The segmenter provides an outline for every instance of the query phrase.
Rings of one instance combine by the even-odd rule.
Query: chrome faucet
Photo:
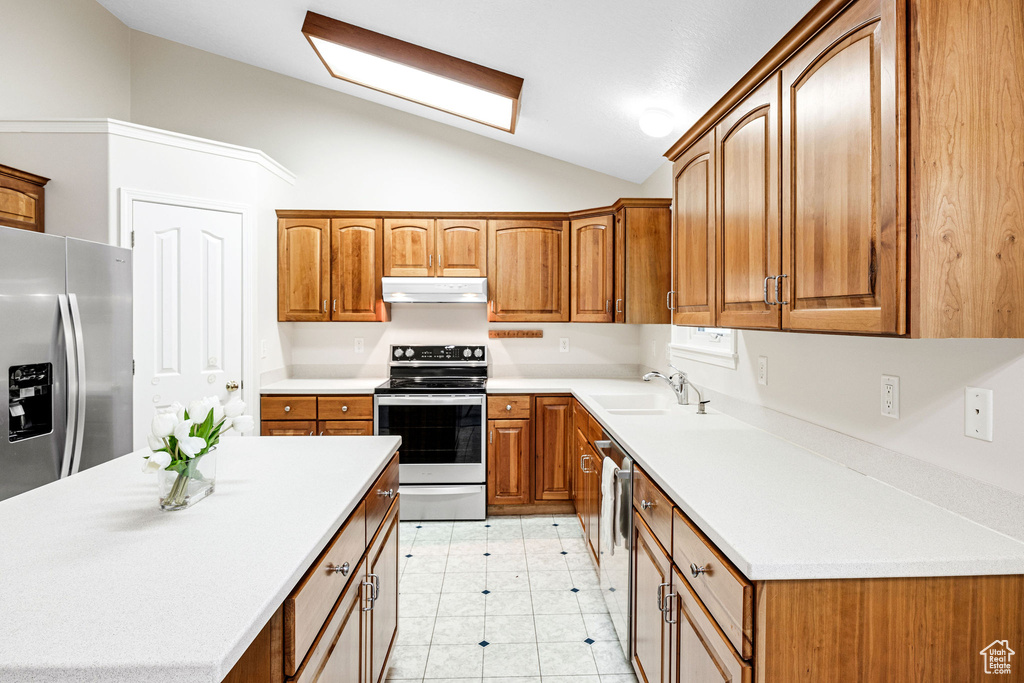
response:
[[[697,414],[701,415],[706,414],[705,406],[710,400],[704,400],[698,388],[689,381],[685,372],[681,371],[674,366],[670,366],[675,372],[671,376],[667,376],[660,372],[656,371],[649,372],[642,376],[643,381],[648,382],[654,379],[661,379],[668,383],[675,393],[677,397],[677,401],[679,405],[689,405],[688,390],[692,387],[697,394],[698,398],[698,405]]]

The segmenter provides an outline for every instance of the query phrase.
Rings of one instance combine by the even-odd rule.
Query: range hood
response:
[[[447,277],[382,277],[383,300],[390,303],[487,303],[487,278]]]

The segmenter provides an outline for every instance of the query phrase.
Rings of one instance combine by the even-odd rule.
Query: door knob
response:
[[[226,388],[228,392],[233,392],[239,390],[239,383],[233,380],[229,380],[226,384]]]

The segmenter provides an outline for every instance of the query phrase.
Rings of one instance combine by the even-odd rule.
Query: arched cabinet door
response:
[[[781,287],[783,324],[786,329],[898,334],[905,330],[904,268],[906,235],[898,216],[900,197],[895,72],[885,65],[894,63],[894,26],[882,17],[880,0],[860,0],[848,8],[785,63],[782,69],[783,117],[782,155],[784,279]]]
[[[329,310],[330,261],[329,256],[329,219],[280,219],[278,223],[278,297],[279,321],[325,321],[330,319]]]
[[[387,319],[385,306],[382,300],[381,282],[382,272],[382,221],[378,219],[331,219],[331,286],[330,321],[381,321]]]
[[[669,303],[672,309],[672,323],[680,325],[715,326],[716,267],[715,250],[716,228],[714,159],[714,131],[709,131],[674,162],[674,196],[675,210],[673,216],[672,237],[674,270],[673,289]]]
[[[718,325],[724,327],[778,329],[781,322],[780,307],[773,303],[773,277],[779,275],[782,260],[780,250],[779,169],[779,77],[776,73],[741,101],[715,128],[716,145],[715,154],[717,229],[717,268],[720,273],[716,301]]]
[[[614,218],[611,214],[592,218],[572,220],[571,225],[571,299],[572,303],[571,320],[575,322],[614,322],[613,302],[614,294]]]
[[[570,289],[569,274],[569,260],[570,230],[568,221],[510,220],[490,220],[488,224],[489,259],[488,264],[489,303],[488,308],[489,320],[500,322],[568,322]]]
[[[487,220],[439,219],[436,222],[436,240],[435,275],[447,277],[485,277],[487,273]]]
[[[435,243],[435,219],[385,219],[384,224],[384,275],[398,277],[423,277],[435,275],[434,253]]]

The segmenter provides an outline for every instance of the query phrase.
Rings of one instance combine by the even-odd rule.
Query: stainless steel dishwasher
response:
[[[632,484],[633,460],[618,443],[605,432],[602,440],[595,443],[602,457],[610,458],[618,469],[613,485],[614,499],[609,507],[602,504],[599,523],[601,541],[600,546],[600,584],[610,617],[626,658],[630,659],[630,600],[632,535]],[[611,535],[603,530],[608,528],[611,524]],[[604,493],[602,485],[602,503],[604,502]]]

